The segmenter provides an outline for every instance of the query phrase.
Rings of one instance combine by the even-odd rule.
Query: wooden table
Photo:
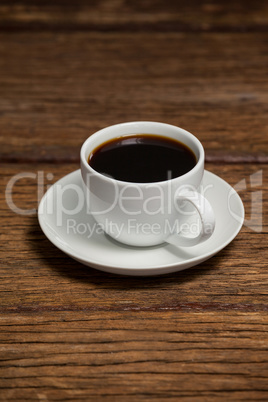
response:
[[[0,115],[1,209],[0,400],[81,401],[93,400],[110,401],[249,401],[268,401],[267,270],[268,86],[268,5],[267,1],[142,1],[60,1],[2,0],[0,4]],[[79,264],[54,247],[41,232],[34,210],[28,215],[16,214],[7,204],[4,193],[10,180],[24,171],[30,175],[15,182],[12,194],[14,205],[24,210],[36,209],[44,188],[79,167],[79,149],[84,140],[96,130],[115,123],[133,120],[156,120],[178,125],[196,134],[206,149],[206,169],[219,175],[233,186],[239,184],[246,211],[246,223],[235,240],[216,256],[192,269],[159,277],[135,278],[107,274]],[[259,179],[256,183],[252,178],[257,172]]]

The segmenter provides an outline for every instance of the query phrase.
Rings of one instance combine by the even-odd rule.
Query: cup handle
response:
[[[194,246],[203,242],[210,238],[214,230],[215,226],[215,218],[213,210],[208,200],[199,193],[195,191],[185,190],[176,197],[176,201],[188,201],[194,206],[198,213],[201,221],[201,229],[199,234],[195,237],[187,237],[180,233],[176,233],[169,236],[165,241],[176,246],[187,247]]]

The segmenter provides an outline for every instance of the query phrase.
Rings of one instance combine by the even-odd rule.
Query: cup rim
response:
[[[98,176],[104,180],[115,182],[119,184],[126,185],[137,185],[141,186],[156,185],[160,185],[169,182],[174,182],[177,180],[185,179],[188,176],[192,175],[202,167],[204,163],[205,155],[203,146],[197,137],[183,128],[173,125],[167,123],[151,121],[132,121],[119,123],[113,125],[107,126],[97,131],[92,134],[86,139],[82,145],[80,152],[80,160],[86,170]],[[195,166],[191,170],[184,174],[180,176],[170,179],[163,180],[155,182],[135,182],[125,181],[110,177],[106,176],[92,168],[89,164],[87,159],[86,152],[85,153],[88,143],[93,139],[98,136],[103,132],[111,128],[126,126],[131,126],[137,124],[144,124],[148,125],[153,123],[163,127],[168,127],[179,130],[191,138],[196,144],[198,148],[199,154],[199,158]],[[134,135],[139,133],[133,133]],[[128,133],[125,134],[128,135]]]

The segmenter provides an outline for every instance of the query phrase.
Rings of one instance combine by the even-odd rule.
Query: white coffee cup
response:
[[[152,246],[167,242],[180,247],[194,246],[208,239],[214,231],[215,221],[213,210],[209,202],[200,192],[200,186],[204,171],[204,150],[199,140],[192,134],[178,127],[163,123],[138,121],[118,124],[102,129],[89,137],[84,143],[81,149],[81,170],[88,211],[92,215],[103,230],[117,241],[133,246]],[[192,150],[196,157],[197,161],[196,165],[184,175],[163,181],[148,183],[134,183],[117,180],[96,171],[88,164],[88,157],[100,145],[115,138],[146,133],[174,139],[184,144]],[[190,222],[193,214],[198,217],[200,229],[198,233],[192,233]],[[184,229],[187,225],[189,230],[186,234]]]

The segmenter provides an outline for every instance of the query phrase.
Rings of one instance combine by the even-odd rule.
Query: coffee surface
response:
[[[182,143],[178,141],[158,135],[148,134],[136,134],[138,135],[125,136],[110,140],[97,147],[89,156],[88,162],[91,167],[98,172],[118,180],[139,183],[146,183],[162,181],[180,176],[191,170],[197,163],[196,158],[192,150]]]

